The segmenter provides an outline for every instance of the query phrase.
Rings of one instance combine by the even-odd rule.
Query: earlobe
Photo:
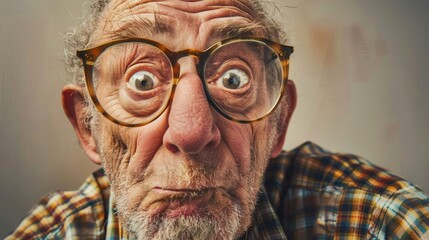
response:
[[[97,164],[101,164],[101,160],[97,150],[96,144],[90,127],[86,122],[88,107],[85,102],[85,100],[83,92],[83,88],[72,84],[68,84],[63,88],[62,93],[62,99],[63,109],[73,127],[83,149],[92,161]]]
[[[297,101],[297,94],[295,85],[292,80],[288,80],[285,96],[283,100],[281,114],[279,121],[278,129],[280,130],[279,134],[276,145],[275,145],[271,154],[271,158],[275,158],[280,154],[283,149],[283,147],[285,140],[287,129],[291,118],[296,107]]]

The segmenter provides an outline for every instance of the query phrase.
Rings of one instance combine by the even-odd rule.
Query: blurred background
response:
[[[429,78],[429,27],[429,1],[402,1],[398,0],[366,1],[289,1],[277,0],[281,7],[272,13],[281,19],[290,37],[288,44],[294,45],[296,51],[291,58],[291,77],[296,83],[299,95],[298,107],[289,128],[285,149],[292,149],[308,139],[330,150],[358,154],[415,183],[429,193],[429,162],[427,157],[429,145]],[[62,61],[62,36],[67,29],[78,22],[84,0],[46,0],[0,0],[0,239],[14,228],[25,214],[44,194],[57,190],[75,190],[93,170],[97,169],[82,152],[72,129],[61,109],[60,92],[66,80]]]

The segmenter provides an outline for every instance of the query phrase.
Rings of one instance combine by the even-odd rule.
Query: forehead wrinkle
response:
[[[227,0],[197,1],[183,1],[179,4],[175,1],[158,1],[154,2],[149,0],[137,0],[135,1],[112,1],[106,13],[109,21],[105,21],[105,25],[110,25],[103,29],[103,38],[118,39],[138,37],[151,37],[156,34],[166,34],[170,37],[174,37],[178,31],[182,31],[176,16],[171,12],[170,8],[184,12],[186,17],[196,25],[200,24],[200,28],[203,28],[205,22],[209,22],[213,18],[219,18],[227,19],[228,23],[222,23],[218,26],[214,26],[212,39],[221,39],[238,36],[263,35],[267,35],[260,32],[265,32],[263,27],[254,23],[248,23],[247,25],[243,23],[237,24],[237,22],[255,22],[258,13],[256,12],[252,3],[247,0],[237,0],[233,1]],[[205,12],[201,17],[193,18],[194,13],[200,13]],[[191,14],[186,16],[186,12]]]
[[[139,37],[148,37],[157,34],[172,34],[177,23],[176,19],[166,11],[161,12],[159,2],[155,2],[148,0],[136,0],[134,1],[112,1],[109,7],[105,11],[103,21],[104,19],[104,27],[100,29],[105,38],[116,39]]]
[[[256,18],[257,14],[254,8],[252,3],[248,0],[213,0],[209,1],[193,0],[182,0],[178,6],[176,1],[158,1],[161,3],[158,5],[169,7],[174,6],[175,9],[185,12],[190,13],[196,13],[222,8],[227,8],[236,9],[241,12],[252,13],[251,15]]]
[[[113,30],[106,32],[109,36],[111,39],[120,38],[128,38],[135,37],[143,35],[145,36],[149,36],[153,34],[153,26],[154,24],[148,19],[141,16],[134,16],[132,20],[117,22],[115,27],[112,28],[115,30]]]
[[[145,37],[149,37],[158,34],[174,35],[177,23],[176,19],[173,19],[163,15],[156,14],[152,14],[153,21],[144,15],[143,14],[131,16],[127,19],[119,23],[115,29],[109,33],[110,37],[114,39],[117,38],[126,38]]]
[[[132,9],[144,4],[153,2],[153,0],[115,0],[117,1],[113,0],[111,1],[110,1],[107,9],[110,9],[110,11],[115,12],[115,11],[112,11],[112,9],[116,10],[117,13],[119,10],[130,9]]]
[[[230,4],[225,3],[221,4],[213,4],[209,5],[208,2],[205,7],[205,11],[210,11],[213,13],[208,15],[207,14],[206,18],[211,18],[211,15],[218,14],[218,16],[225,16],[223,17],[230,16],[228,17],[240,16],[249,19],[256,19],[257,17],[257,13],[254,8],[250,5],[248,1],[236,1],[238,0],[232,2],[235,4],[231,4],[230,5],[231,1],[225,1]],[[218,11],[222,11],[223,13],[219,15]]]

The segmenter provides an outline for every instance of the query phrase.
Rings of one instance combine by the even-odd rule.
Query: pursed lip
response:
[[[149,199],[145,200],[143,205],[156,216],[160,214],[168,209],[167,214],[170,217],[174,217],[198,214],[205,214],[203,210],[207,204],[211,201],[218,191],[224,191],[219,188],[209,187],[200,189],[186,188],[170,188],[154,187],[147,196]]]
[[[222,187],[211,187],[193,188],[171,187],[165,187],[155,186],[148,192],[145,198],[142,203],[145,209],[154,204],[162,204],[163,202],[180,201],[189,201],[193,199],[199,198],[203,196],[215,194],[213,193],[218,192],[226,192],[226,189]]]
[[[155,187],[152,189],[152,193],[157,195],[157,199],[161,200],[165,198],[169,199],[180,198],[184,198],[188,197],[190,198],[195,197],[199,197],[197,196],[202,195],[208,192],[208,191],[215,190],[215,188],[213,187],[208,187],[196,189],[192,188],[171,188]]]

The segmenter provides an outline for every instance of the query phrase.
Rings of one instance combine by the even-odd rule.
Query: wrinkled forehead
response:
[[[108,41],[126,38],[147,38],[155,40],[163,39],[167,42],[172,41],[182,41],[192,42],[202,48],[217,41],[230,37],[247,35],[258,36],[264,37],[266,35],[263,25],[257,23],[260,14],[249,0],[233,0],[169,1],[125,0],[112,0],[106,7],[102,14],[93,37],[92,42],[101,43]]]

